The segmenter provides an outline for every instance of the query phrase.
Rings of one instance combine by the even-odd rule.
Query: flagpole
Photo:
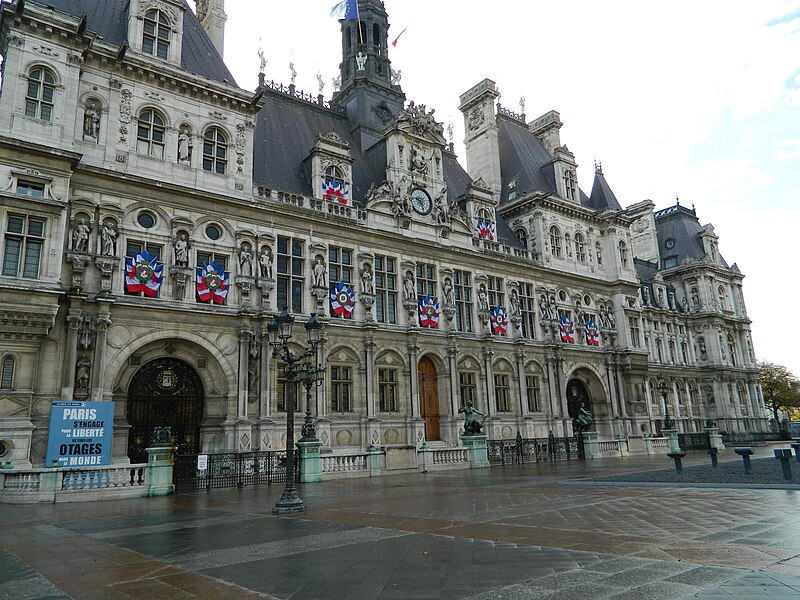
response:
[[[356,9],[357,23],[357,28],[358,28],[360,44],[363,45],[364,41],[362,33],[362,28],[361,30],[362,24],[360,18],[360,14],[358,4],[358,0],[355,0]]]

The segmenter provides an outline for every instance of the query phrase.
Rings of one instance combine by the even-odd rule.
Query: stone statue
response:
[[[481,285],[478,292],[478,302],[479,312],[489,312],[489,305],[488,294],[485,286]]]
[[[545,320],[549,320],[553,318],[550,306],[545,295],[541,293],[539,300],[540,319]]]
[[[115,256],[116,254],[115,250],[116,246],[116,238],[117,232],[110,224],[104,224],[101,233],[102,246],[101,250],[101,254],[105,256]]]
[[[186,130],[181,130],[178,136],[178,162],[181,164],[186,164],[190,162],[192,145],[190,137]]]
[[[424,176],[428,174],[428,161],[426,160],[422,151],[416,144],[412,149],[411,162],[411,170],[415,171]]]
[[[520,111],[523,115],[525,112],[525,96],[521,97],[519,101]]]
[[[340,91],[341,87],[341,77],[340,75],[332,79],[332,81],[333,87],[336,92]]]
[[[365,66],[367,59],[367,55],[366,55],[359,51],[356,57],[357,67],[357,71],[365,71]]]
[[[394,85],[399,85],[401,80],[401,70],[396,71],[390,67],[391,79],[391,84]]]
[[[452,123],[448,125],[446,131],[447,131],[448,139],[449,144],[453,144],[454,136],[454,127]]]
[[[100,118],[94,103],[89,103],[85,108],[84,112],[83,129],[83,133],[84,139],[88,137],[98,141],[99,137]]]
[[[312,287],[323,288],[327,288],[327,272],[325,264],[322,257],[317,257],[316,261],[313,267],[312,278]]]
[[[178,266],[184,267],[188,266],[188,245],[185,234],[181,234],[180,238],[175,242],[174,247],[175,264]]]
[[[322,94],[325,84],[323,80],[322,76],[318,71],[317,76],[318,84],[319,94]]]
[[[406,178],[402,177],[399,185],[395,188],[392,206],[392,212],[395,217],[402,216],[409,216],[411,211],[410,200],[405,188],[406,188],[405,184]]]
[[[296,79],[297,73],[293,62],[289,62],[289,67],[291,75],[291,84],[294,84]]]
[[[259,261],[260,277],[270,279],[274,276],[273,275],[272,267],[273,261],[272,255],[270,254],[268,249],[264,249],[260,257]]]
[[[91,230],[90,226],[86,224],[85,219],[81,218],[79,222],[74,226],[72,238],[73,246],[72,251],[84,253],[87,251],[89,236]]]
[[[458,409],[459,414],[463,413],[465,418],[464,425],[464,435],[480,435],[486,415],[481,411],[475,408],[472,401],[470,399],[466,404]],[[476,414],[484,417],[484,420],[478,421],[475,417]]]
[[[510,297],[510,312],[511,316],[517,316],[521,315],[521,311],[518,293],[516,290],[512,290]]]
[[[578,432],[585,432],[590,430],[593,421],[593,417],[592,413],[585,409],[585,404],[581,402],[578,415],[573,421],[573,427]]]
[[[259,47],[258,53],[260,64],[259,71],[260,75],[265,73],[265,68],[267,63],[267,59],[265,57],[263,50]]]
[[[443,302],[444,306],[450,307],[455,306],[454,290],[452,282],[449,277],[445,278],[442,289],[443,297]]]
[[[414,277],[411,271],[407,271],[403,283],[404,299],[408,301],[416,301],[416,289],[414,281]]]
[[[362,293],[367,294],[374,294],[373,279],[373,275],[371,267],[369,263],[364,263],[361,271],[362,289]]]
[[[447,200],[447,188],[445,185],[441,190],[439,195],[435,198],[434,217],[437,223],[443,225],[449,224],[450,222],[449,206]]]
[[[76,387],[80,390],[88,390],[90,385],[90,371],[91,363],[85,356],[78,361],[76,368]]]
[[[239,264],[240,267],[239,274],[243,276],[253,276],[253,268],[252,264],[253,254],[251,251],[249,246],[245,244],[240,247]]]
[[[699,337],[698,340],[698,345],[700,352],[701,358],[706,358],[707,356],[707,350],[705,342],[703,337]]]

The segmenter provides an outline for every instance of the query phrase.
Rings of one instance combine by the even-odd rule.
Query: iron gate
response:
[[[174,467],[173,481],[177,493],[223,488],[282,483],[286,482],[286,451],[258,451],[251,452],[208,454],[186,454],[177,456]],[[295,473],[300,474],[297,465],[297,454],[295,454]],[[204,469],[198,468],[205,465]]]
[[[709,432],[694,432],[692,433],[679,433],[678,435],[679,445],[682,450],[707,450],[711,448]]]
[[[487,440],[488,459],[491,464],[523,464],[527,462],[551,462],[583,458],[580,454],[579,439],[574,437],[523,438],[519,436],[515,439]]]

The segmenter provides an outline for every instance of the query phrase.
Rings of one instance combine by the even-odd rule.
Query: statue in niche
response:
[[[240,249],[239,262],[239,274],[242,276],[247,276],[249,277],[253,275],[253,267],[252,263],[253,255],[248,244],[243,244]]]
[[[521,315],[521,311],[518,293],[516,290],[512,290],[510,298],[510,312],[511,316],[517,316]]]
[[[478,302],[479,312],[489,312],[489,305],[488,294],[485,286],[481,284],[478,293]]]
[[[174,247],[175,264],[180,267],[184,267],[188,266],[188,244],[185,234],[181,234],[180,238],[175,242]]]
[[[85,356],[78,361],[76,368],[76,388],[80,390],[88,390],[90,385],[90,371],[91,363]]]
[[[365,66],[367,59],[367,55],[366,55],[359,51],[355,58],[357,65],[357,71],[365,71]]]
[[[83,123],[83,135],[84,139],[89,138],[99,141],[100,118],[95,103],[91,102],[85,105]]]
[[[81,218],[78,223],[74,226],[72,238],[73,244],[73,251],[84,253],[87,251],[89,236],[91,230],[90,226],[86,224],[85,219]]]
[[[259,261],[260,276],[263,278],[272,279],[273,275],[272,265],[273,259],[271,254],[268,248],[262,249],[262,252]]]
[[[187,130],[182,128],[178,136],[178,162],[181,164],[187,164],[191,162],[192,144],[191,139]]]
[[[443,302],[444,306],[450,307],[455,306],[454,290],[452,281],[449,277],[445,278],[442,289],[443,295]]]
[[[411,271],[407,271],[403,283],[404,299],[408,301],[416,301],[416,288],[413,275]]]
[[[545,294],[541,294],[538,304],[539,304],[540,316],[541,320],[549,320],[553,319],[553,316],[550,305],[547,300]]]
[[[423,176],[428,175],[428,161],[426,160],[422,151],[419,146],[412,146],[411,165],[411,170],[416,172]]]
[[[102,243],[101,254],[105,256],[116,256],[116,240],[117,232],[109,222],[103,225],[101,233],[101,239]]]
[[[362,293],[367,294],[374,294],[373,275],[371,267],[369,263],[364,263],[361,271],[362,289]]]
[[[698,345],[700,352],[701,358],[705,359],[707,356],[707,350],[704,338],[700,337],[699,339],[698,337]]]
[[[318,256],[312,270],[312,286],[318,288],[327,288],[327,271],[326,266],[322,257]]]
[[[437,223],[441,225],[445,225],[450,223],[450,215],[449,210],[450,208],[447,199],[447,188],[445,185],[441,190],[439,195],[435,198],[434,217]]]
[[[405,184],[406,178],[402,176],[400,183],[395,190],[392,205],[392,212],[395,217],[404,216],[410,216],[411,210],[410,199],[407,193]]]

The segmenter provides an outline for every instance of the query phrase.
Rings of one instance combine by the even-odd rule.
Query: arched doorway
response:
[[[567,385],[568,414],[571,419],[575,419],[578,415],[581,404],[583,404],[586,410],[593,413],[591,398],[587,389],[583,382],[577,379],[571,379]]]
[[[420,361],[418,367],[419,396],[420,404],[420,413],[425,422],[425,430],[426,440],[431,441],[440,439],[439,419],[440,419],[438,394],[437,371],[436,367],[432,360],[427,357],[423,357]]]
[[[146,448],[153,443],[153,430],[157,427],[170,427],[173,441],[178,447],[178,454],[198,454],[200,447],[200,426],[202,421],[204,398],[202,382],[194,369],[183,361],[166,357],[148,362],[136,372],[129,387],[127,403],[127,421],[131,428],[128,437],[128,456],[133,463],[147,462]]]

